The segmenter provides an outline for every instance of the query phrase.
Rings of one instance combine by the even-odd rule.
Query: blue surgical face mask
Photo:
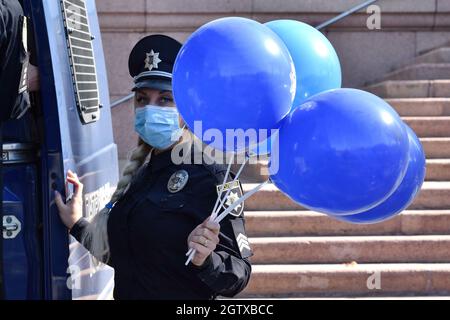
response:
[[[166,149],[179,140],[182,134],[183,129],[179,127],[179,113],[175,107],[163,107],[151,105],[147,105],[136,109],[135,118],[135,130],[146,143],[157,149]]]

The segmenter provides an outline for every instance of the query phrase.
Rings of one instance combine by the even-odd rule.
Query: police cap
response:
[[[182,46],[180,42],[170,37],[163,35],[151,35],[142,39],[135,45],[130,54],[128,63],[129,67],[129,72],[134,80],[134,84],[133,91],[140,88],[149,88],[163,90],[172,90],[171,84],[173,67],[178,53]]]

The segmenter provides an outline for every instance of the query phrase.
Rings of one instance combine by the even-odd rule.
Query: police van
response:
[[[109,95],[105,64],[97,14],[94,0],[22,0],[23,9],[28,21],[28,46],[33,49],[40,76],[40,91],[31,94],[31,108],[19,120],[9,120],[3,124],[3,151],[2,155],[3,191],[3,239],[0,256],[3,272],[0,283],[6,299],[107,299],[112,297],[114,270],[106,266],[95,269],[86,250],[70,236],[61,221],[54,200],[54,189],[69,197],[71,190],[66,193],[64,183],[66,173],[69,169],[77,173],[84,185],[84,216],[91,216],[107,203],[118,181],[118,164],[117,147],[113,140]]]

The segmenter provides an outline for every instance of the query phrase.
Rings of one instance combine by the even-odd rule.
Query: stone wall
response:
[[[214,19],[227,16],[242,16],[265,22],[276,19],[296,19],[315,26],[362,2],[361,0],[190,0],[96,0],[108,73],[110,94],[112,101],[130,93],[132,82],[127,69],[128,55],[134,44],[143,36],[154,33],[164,33],[183,41],[197,28],[203,24]],[[364,9],[323,30],[336,49],[340,58],[343,71],[343,87],[361,87],[378,79],[398,65],[403,64],[418,54],[450,42],[450,0],[379,0],[378,4],[381,10],[381,30],[367,30],[366,21],[369,16]],[[133,115],[131,103],[126,103],[112,110],[115,139],[119,149],[119,158],[125,158],[131,147],[137,143],[133,127]]]

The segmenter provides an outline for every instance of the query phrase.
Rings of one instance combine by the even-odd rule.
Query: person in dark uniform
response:
[[[72,235],[86,247],[98,260],[115,268],[115,282],[114,299],[214,299],[219,295],[229,297],[235,296],[245,288],[250,278],[251,268],[249,257],[253,254],[246,237],[243,203],[238,206],[219,223],[208,221],[215,204],[227,168],[223,165],[194,162],[195,153],[201,151],[193,141],[193,136],[185,127],[177,111],[172,94],[171,83],[173,64],[182,44],[171,38],[161,35],[151,35],[139,41],[130,53],[129,64],[130,75],[134,77],[135,107],[135,129],[139,136],[138,146],[132,153],[110,202],[90,222],[82,216],[82,184],[75,173],[68,171],[67,182],[74,185],[74,195],[65,205],[60,194],[56,193],[55,198],[62,220]],[[225,185],[231,189],[222,210],[243,193],[239,183]],[[190,247],[197,250],[190,264],[186,265],[186,252]],[[175,154],[184,160],[178,161]]]
[[[11,119],[20,119],[30,107],[29,92],[39,89],[37,68],[29,63],[28,42],[28,21],[23,12],[21,4],[18,0],[0,0],[0,107],[0,119],[2,122]]]

